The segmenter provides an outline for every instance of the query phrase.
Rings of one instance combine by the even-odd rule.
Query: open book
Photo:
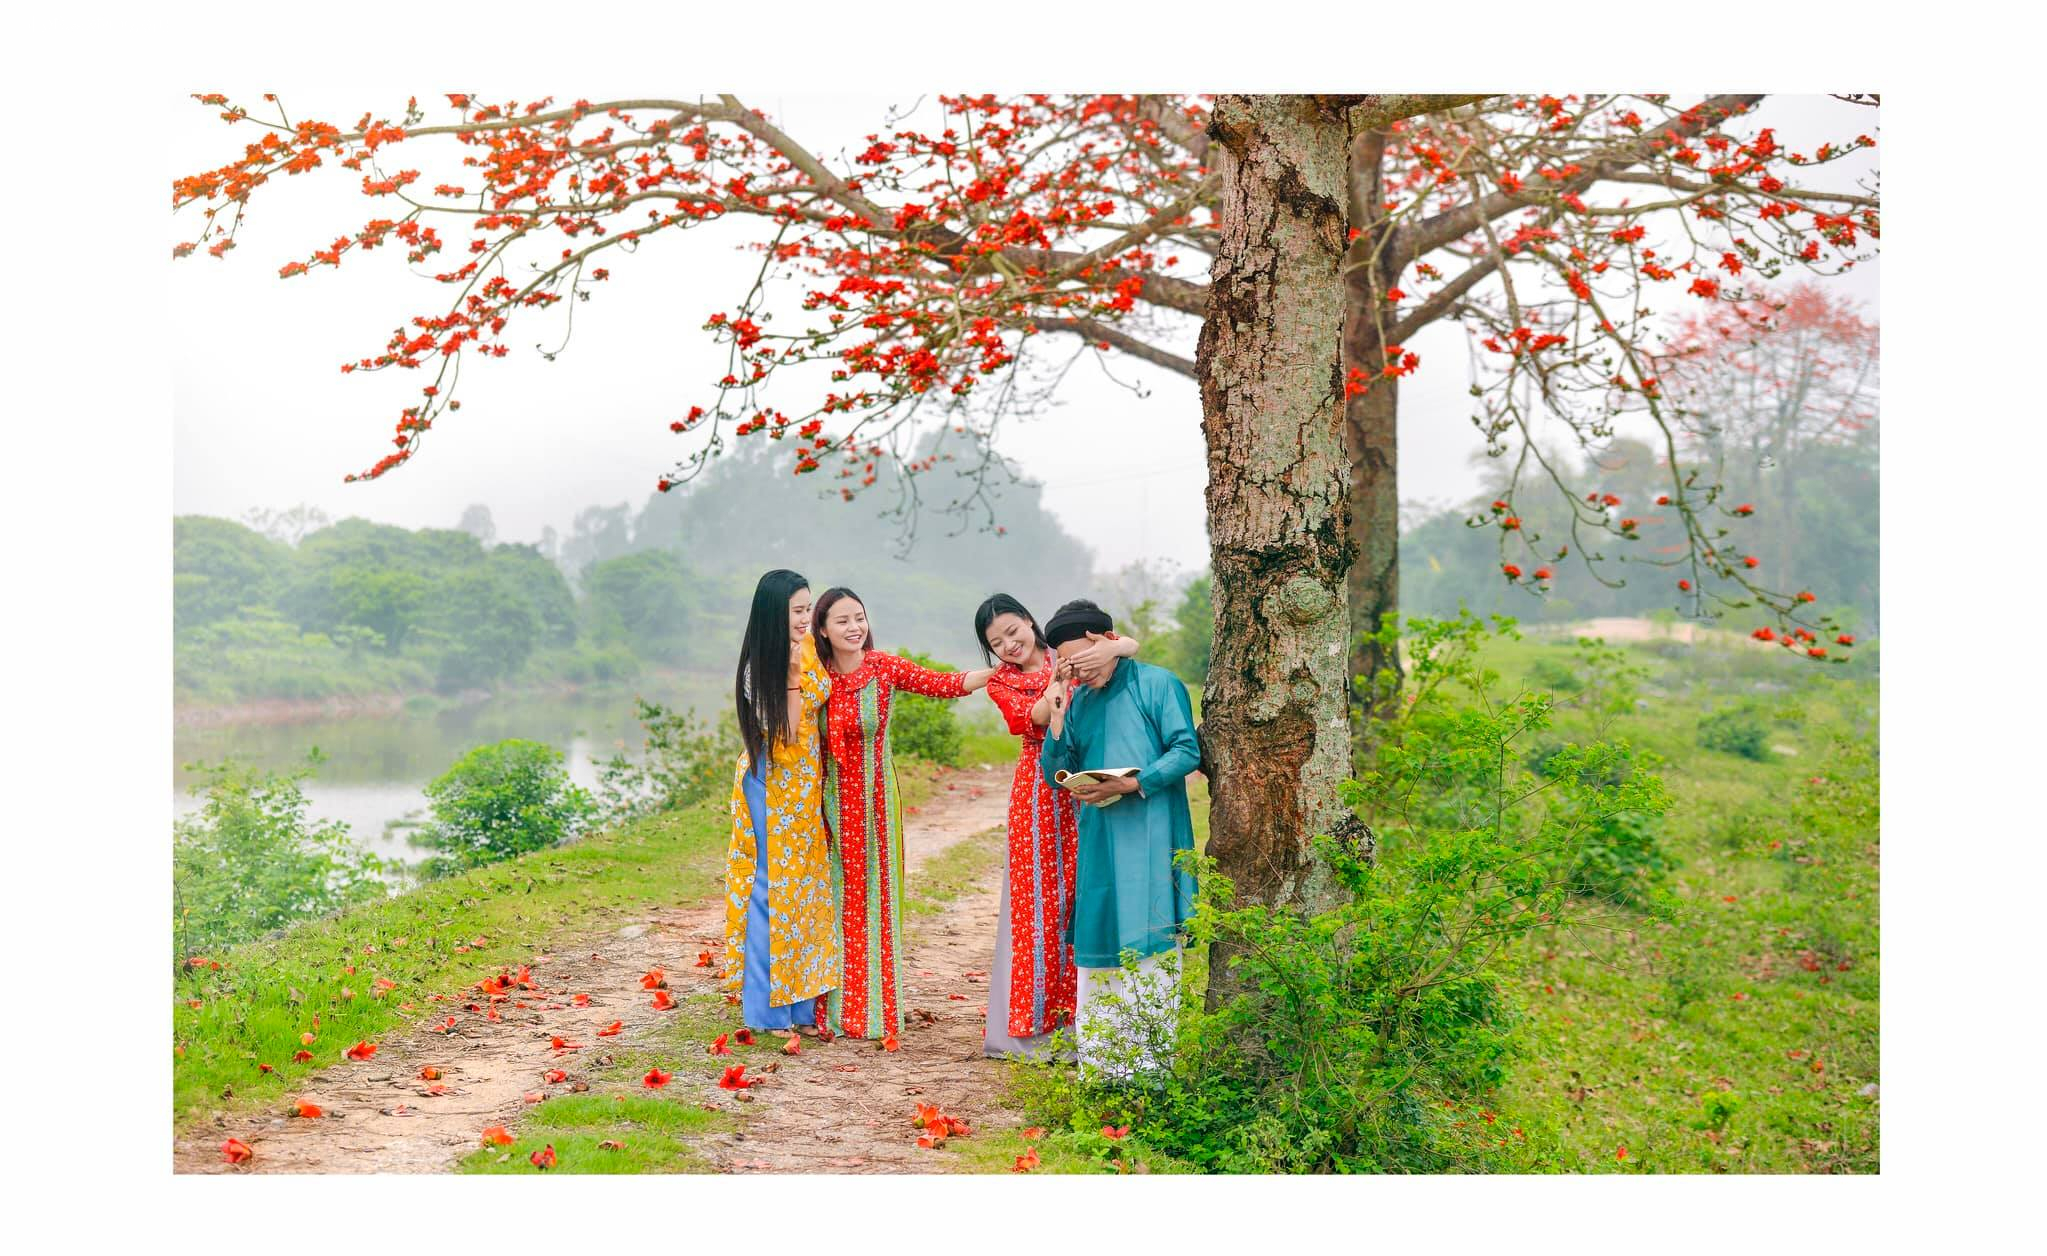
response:
[[[1120,778],[1136,777],[1142,769],[1134,767],[1084,770],[1079,772],[1056,771],[1054,775],[1054,783],[1063,788],[1070,788],[1070,782],[1086,779],[1098,781]],[[1106,807],[1118,802],[1123,795],[1114,795],[1095,805]]]

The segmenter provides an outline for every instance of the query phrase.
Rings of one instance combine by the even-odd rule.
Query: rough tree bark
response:
[[[1345,427],[1350,473],[1351,529],[1359,551],[1347,579],[1350,675],[1363,680],[1357,698],[1372,707],[1373,680],[1383,668],[1399,674],[1397,651],[1384,651],[1368,638],[1398,609],[1397,379],[1380,376],[1384,360],[1383,329],[1375,315],[1396,276],[1399,261],[1384,207],[1382,161],[1388,132],[1361,106],[1350,109],[1347,184],[1349,228],[1359,233],[1349,243],[1344,260],[1343,368],[1346,381],[1354,367],[1374,382],[1366,391],[1346,397]]]
[[[1219,243],[1197,358],[1209,473],[1207,500],[1214,578],[1214,650],[1204,702],[1203,744],[1212,800],[1210,853],[1243,899],[1285,906],[1313,906],[1326,890],[1308,856],[1308,840],[1343,818],[1336,788],[1349,770],[1346,579],[1356,550],[1349,536],[1350,461],[1346,450],[1342,361],[1345,299],[1338,269],[1345,249],[1347,124],[1343,110],[1306,96],[1223,95],[1217,99],[1208,136],[1228,154]],[[1211,1002],[1228,990],[1227,954],[1211,954]]]

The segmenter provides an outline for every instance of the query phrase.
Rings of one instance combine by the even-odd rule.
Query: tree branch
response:
[[[1505,255],[1496,251],[1469,266],[1453,280],[1405,315],[1386,333],[1388,345],[1403,344],[1418,331],[1458,305],[1462,297],[1480,282],[1497,270]]]
[[[1107,343],[1123,352],[1192,379],[1197,377],[1196,363],[1153,346],[1106,323],[1091,319],[1032,319],[1038,330],[1071,333],[1092,341]]]
[[[1206,133],[1193,127],[1175,104],[1173,96],[1143,95],[1138,98],[1137,109],[1140,117],[1150,120],[1169,138],[1205,166],[1207,162],[1209,140]]]
[[[1604,181],[1659,186],[1697,196],[1718,191],[1747,190],[1734,186],[1723,188],[1718,185],[1689,182],[1673,176],[1646,172],[1613,172],[1604,176]],[[1782,200],[1822,200],[1862,207],[1875,208],[1881,204],[1878,198],[1855,194],[1786,187],[1773,194]]]
[[[1148,303],[1201,317],[1206,316],[1208,289],[1206,285],[1153,273],[1144,273],[1144,285],[1137,296]],[[998,256],[1018,267],[1035,267],[1048,276],[1058,273],[1084,256],[1070,252],[1020,248],[1003,249]],[[1120,271],[1111,271],[1104,275],[1105,280],[1112,278]]]
[[[1221,180],[1212,174],[1178,200],[1161,209],[1144,222],[1132,227],[1117,238],[1089,251],[1062,266],[1051,278],[1055,282],[1070,278],[1082,270],[1108,260],[1128,249],[1157,236],[1162,228],[1187,215],[1201,201],[1218,191]]]
[[[1313,98],[1327,107],[1348,113],[1355,130],[1378,130],[1407,117],[1447,110],[1489,99],[1498,93],[1473,94],[1389,94],[1323,95]]]
[[[1716,96],[1686,111],[1697,115],[1696,121],[1657,128],[1654,135],[1644,135],[1615,156],[1599,162],[1571,180],[1558,186],[1550,196],[1534,197],[1495,192],[1465,206],[1425,219],[1403,233],[1396,262],[1396,271],[1429,252],[1519,208],[1542,204],[1567,192],[1580,192],[1654,156],[1658,151],[1652,141],[1665,138],[1665,131],[1687,139],[1726,117],[1765,98],[1762,94]]]
[[[889,216],[851,188],[822,162],[765,118],[748,109],[733,95],[721,94],[720,99],[732,113],[728,120],[760,138],[811,179],[813,183],[846,208],[877,224],[889,221]]]

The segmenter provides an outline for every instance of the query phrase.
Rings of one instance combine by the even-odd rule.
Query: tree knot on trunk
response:
[[[1282,587],[1277,596],[1277,611],[1293,623],[1304,625],[1313,623],[1332,613],[1339,605],[1336,595],[1321,582],[1303,573],[1291,579]]]

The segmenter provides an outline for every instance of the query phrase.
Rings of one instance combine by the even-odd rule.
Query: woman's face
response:
[[[854,598],[841,598],[830,607],[823,626],[825,638],[836,649],[853,652],[865,649],[868,637],[868,625],[864,606]]]
[[[810,633],[812,613],[812,600],[810,591],[806,588],[797,590],[791,597],[789,603],[789,626],[791,645],[800,645],[801,639]]]
[[[1029,621],[1020,615],[1006,612],[994,617],[987,629],[987,645],[996,658],[1021,668],[1036,649],[1035,634]]]

